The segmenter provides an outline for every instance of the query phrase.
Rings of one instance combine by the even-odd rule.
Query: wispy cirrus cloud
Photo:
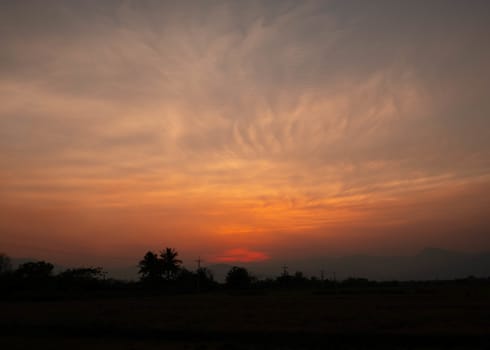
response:
[[[472,7],[455,2],[408,3],[399,1],[351,2],[262,2],[244,3],[123,1],[64,3],[46,1],[42,4],[12,2],[0,3],[0,77],[0,205],[11,210],[31,213],[48,206],[60,210],[70,208],[89,217],[92,231],[103,226],[109,241],[116,235],[110,231],[131,216],[135,225],[126,225],[128,243],[138,224],[144,228],[144,241],[173,239],[173,233],[222,241],[223,249],[278,242],[281,233],[301,235],[361,221],[365,226],[381,216],[386,201],[410,203],[405,216],[415,218],[422,215],[414,200],[418,195],[486,184],[490,173],[489,122],[490,105],[486,96],[490,81],[487,3],[475,1]],[[68,223],[54,218],[45,231],[68,230]],[[9,220],[0,230],[17,233],[30,231]],[[253,236],[254,242],[235,242],[222,236]],[[435,210],[443,214],[446,209],[441,201]],[[102,220],[93,208],[108,214]],[[72,236],[91,235],[81,230]],[[474,197],[476,212],[480,198]]]

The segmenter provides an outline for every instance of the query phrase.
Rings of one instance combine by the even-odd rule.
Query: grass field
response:
[[[0,348],[5,349],[44,348],[55,349],[162,349],[254,349],[265,348],[288,349],[328,348],[355,349],[361,348],[420,349],[452,348],[463,349],[488,349],[490,329],[490,299],[488,290],[448,289],[429,292],[417,292],[394,294],[336,294],[324,295],[307,292],[273,292],[262,295],[229,295],[225,293],[194,295],[133,296],[59,301],[12,301],[0,303],[1,315],[1,327]]]

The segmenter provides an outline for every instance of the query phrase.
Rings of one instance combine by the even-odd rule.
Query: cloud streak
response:
[[[434,193],[472,192],[472,209],[461,210],[469,217],[480,208],[482,194],[469,191],[476,186],[487,191],[490,171],[489,130],[490,49],[486,43],[488,31],[488,3],[476,1],[470,7],[456,2],[419,2],[377,1],[367,4],[355,1],[305,2],[254,2],[248,3],[123,1],[64,3],[47,1],[42,4],[5,2],[0,5],[0,38],[3,48],[0,57],[0,205],[6,210],[38,218],[46,208],[54,212],[39,237],[56,239],[49,231],[66,232],[68,241],[119,228],[118,221],[126,222],[124,237],[130,246],[140,224],[143,244],[175,239],[172,233],[221,243],[216,252],[239,246],[255,247],[277,243],[283,235],[307,236],[306,232],[350,231],[357,221],[368,228],[378,220],[396,223],[391,232],[403,232],[401,221],[419,222],[423,218],[416,198],[432,198]],[[26,237],[44,225],[36,219],[26,227],[7,217],[0,227],[3,237]],[[67,210],[90,218],[89,229],[68,233],[76,223],[57,219],[55,212]],[[402,205],[403,213],[384,214],[390,201]],[[107,245],[115,236],[107,232],[107,242],[94,244],[92,249]],[[473,221],[474,231],[481,232],[486,222]],[[445,204],[438,201],[437,210],[444,213]],[[453,232],[446,242],[457,241]]]

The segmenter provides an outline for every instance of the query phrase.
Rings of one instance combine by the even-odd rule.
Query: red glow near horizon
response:
[[[270,257],[263,252],[258,251],[254,251],[244,248],[236,248],[234,249],[230,249],[226,251],[222,255],[212,258],[212,261],[222,263],[245,262],[256,262],[268,260]]]

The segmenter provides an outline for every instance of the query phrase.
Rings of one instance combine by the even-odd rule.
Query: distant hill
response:
[[[468,254],[456,252],[435,248],[426,248],[419,253],[413,256],[391,256],[386,257],[374,256],[353,256],[330,260],[331,265],[338,273],[343,278],[354,275],[373,279],[382,280],[398,279],[402,280],[423,279],[449,279],[465,277],[472,275],[480,277],[485,277],[490,276],[490,253],[474,254]]]
[[[335,258],[329,257],[316,257],[311,259],[284,261],[272,263],[270,261],[266,262],[249,264],[236,264],[245,267],[260,278],[278,276],[282,271],[281,265],[287,264],[290,275],[299,270],[309,276],[320,276],[322,269],[326,278],[344,279],[350,277],[362,277],[377,280],[421,280],[462,278],[472,275],[476,277],[490,277],[490,252],[472,254],[457,252],[436,248],[425,248],[416,255],[408,256],[384,256],[354,255]],[[209,268],[214,271],[217,280],[223,281],[231,265],[218,264],[220,265],[210,265]]]
[[[206,267],[213,273],[213,275],[215,280],[219,282],[224,282],[226,278],[226,276],[228,272],[234,265],[224,264],[213,264]],[[241,264],[236,264],[239,265]]]

